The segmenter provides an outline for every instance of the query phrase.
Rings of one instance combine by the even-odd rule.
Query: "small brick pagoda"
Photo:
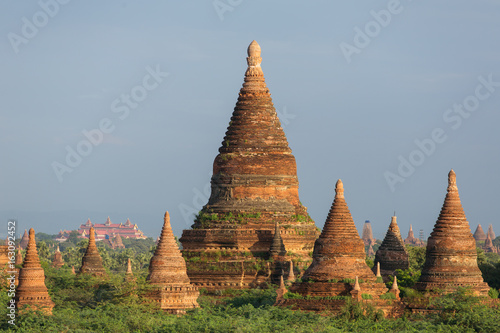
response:
[[[25,250],[28,244],[29,240],[29,238],[27,230],[25,229],[24,233],[21,239],[20,244],[22,250]]]
[[[257,42],[253,41],[248,48],[247,69],[242,87],[221,147],[213,165],[213,175],[211,179],[211,196],[196,218],[191,230],[184,230],[180,241],[183,247],[183,254],[187,260],[189,278],[195,285],[210,289],[239,288],[248,288],[254,286],[260,275],[266,274],[264,258],[268,257],[276,222],[280,226],[282,239],[286,248],[305,268],[311,259],[309,254],[319,233],[313,221],[299,200],[296,162],[288,143],[274,107],[269,90],[266,85],[261,66],[261,49]],[[220,258],[219,253],[223,253],[224,257]]]
[[[481,271],[478,269],[476,243],[473,237],[461,203],[456,182],[456,174],[452,169],[448,176],[448,185],[447,192],[442,209],[432,232],[428,239],[426,251],[426,258],[419,281],[415,286],[417,290],[430,292],[438,290],[450,293],[459,287],[470,286],[475,294],[481,296],[487,296],[490,288],[483,280]]]
[[[44,311],[48,314],[52,314],[54,303],[51,299],[46,286],[45,285],[45,277],[43,268],[41,266],[36,246],[35,237],[35,232],[32,227],[29,231],[29,237],[23,265],[19,273],[19,282],[16,289],[15,302],[17,308],[21,308],[25,305],[29,305],[33,308]]]
[[[114,247],[120,249],[125,249],[125,245],[123,244],[122,237],[121,238],[120,234],[117,234],[114,240]]]
[[[145,280],[155,287],[153,291],[148,294],[147,297],[158,303],[162,309],[170,313],[181,314],[187,309],[199,307],[197,300],[199,293],[198,288],[191,284],[186,269],[186,263],[180,252],[171,227],[169,213],[165,212],[164,223],[158,245],[149,265],[149,274]]]
[[[89,241],[87,249],[85,254],[82,259],[82,265],[79,272],[82,274],[89,274],[95,276],[103,276],[107,274],[103,266],[102,259],[97,248],[95,241],[95,234],[94,229],[95,228],[91,227],[89,233]]]
[[[52,267],[59,268],[63,266],[64,265],[64,261],[63,261],[61,252],[60,251],[59,246],[57,246],[52,262]]]
[[[477,243],[478,242],[485,241],[487,237],[483,229],[482,228],[481,224],[478,224],[478,225],[475,232],[473,236]]]
[[[338,180],[335,190],[336,194],[321,234],[314,244],[313,261],[302,277],[302,281],[294,283],[290,288],[290,292],[299,294],[305,299],[285,299],[277,300],[278,305],[307,310],[320,311],[326,310],[336,312],[345,304],[345,298],[353,298],[357,301],[366,298],[375,306],[382,309],[386,316],[395,316],[394,311],[400,311],[402,306],[399,300],[389,301],[380,299],[380,296],[389,292],[382,280],[377,278],[367,265],[365,261],[365,248],[363,240],[360,238],[349,209],[345,201],[342,181]],[[332,299],[343,295],[344,299]],[[311,300],[307,297],[318,298]]]
[[[485,253],[499,253],[499,252],[498,248],[494,246],[491,238],[489,232],[488,234],[483,247],[481,248],[483,249]]]
[[[397,222],[397,216],[392,216],[390,225],[383,241],[375,255],[374,266],[373,271],[376,272],[377,263],[380,263],[380,272],[386,283],[389,279],[389,275],[394,276],[396,269],[407,270],[409,267],[408,251],[407,253]]]
[[[404,240],[404,244],[409,245],[417,246],[421,247],[425,245],[422,240],[418,239],[419,238],[414,237],[414,233],[412,227],[412,225],[410,225],[410,227],[407,238]]]
[[[372,226],[369,220],[366,220],[362,231],[362,239],[366,247],[368,247],[373,245],[376,243],[376,239],[373,236]]]
[[[496,238],[495,234],[493,230],[492,224],[490,224],[488,230],[487,235],[491,238],[489,239],[494,240]]]

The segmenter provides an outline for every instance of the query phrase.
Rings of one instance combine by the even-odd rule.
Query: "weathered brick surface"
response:
[[[187,309],[199,307],[197,300],[199,293],[198,288],[192,285],[187,273],[185,260],[182,256],[174,237],[171,227],[169,213],[165,212],[164,223],[159,241],[154,255],[151,259],[149,267],[149,274],[145,280],[155,287],[154,291],[148,294],[147,297],[158,303],[161,308],[171,313],[183,313]]]
[[[29,240],[29,238],[27,230],[25,229],[24,233],[21,239],[20,244],[22,250],[25,250],[28,244]]]
[[[315,242],[313,256],[313,262],[304,274],[303,280],[310,279],[317,281],[321,281],[349,279],[353,279],[357,276],[361,279],[374,282],[376,278],[374,274],[366,264],[365,259],[366,257],[364,244],[359,235],[344,197],[344,188],[340,179],[335,187],[336,194],[321,234]]]
[[[447,292],[455,290],[459,287],[470,286],[477,295],[486,296],[489,290],[488,285],[484,282],[477,264],[477,258],[476,243],[473,237],[461,203],[456,182],[456,173],[452,169],[448,176],[448,185],[447,192],[441,212],[427,243],[426,254],[426,259],[420,279],[416,286],[417,290],[426,291],[443,290]]]
[[[202,209],[201,213],[195,220],[191,230],[185,230],[180,240],[185,251],[209,251],[232,250],[241,253],[250,252],[255,256],[262,252],[269,252],[272,242],[276,221],[282,231],[282,239],[286,249],[303,260],[309,260],[314,242],[318,235],[314,222],[309,216],[306,208],[300,202],[298,192],[299,181],[297,177],[296,162],[288,143],[274,107],[269,90],[266,85],[261,67],[260,47],[254,40],[248,48],[248,66],[240,93],[219,152],[214,161],[211,183],[211,195],[208,202]],[[188,261],[188,273],[195,284],[201,286],[210,283],[210,273],[199,276],[194,273]],[[225,282],[232,285],[239,282],[229,273]],[[241,261],[236,254],[231,260]]]
[[[316,298],[315,300],[305,299],[278,299],[276,304],[305,310],[338,312],[346,300],[328,299],[334,297],[344,297],[351,298],[355,301],[361,301],[370,303],[383,310],[386,316],[397,316],[402,306],[399,300],[385,300],[379,302],[381,295],[386,294],[388,290],[383,282],[376,278],[375,274],[370,270],[365,261],[365,255],[364,242],[359,236],[344,197],[344,190],[342,182],[338,180],[335,191],[336,195],[321,234],[314,244],[313,261],[302,277],[302,281],[294,283],[290,288],[290,292],[297,293],[304,297]],[[363,300],[363,296],[370,299]]]
[[[372,226],[370,222],[371,221],[366,220],[364,226],[363,225],[362,235],[362,239],[366,247],[367,246],[371,246],[375,244],[376,240],[373,236]]]
[[[481,224],[478,224],[478,225],[475,231],[473,236],[474,238],[477,242],[481,241],[485,241],[487,237],[483,229],[482,228]]]
[[[33,308],[42,310],[51,315],[54,303],[51,299],[45,284],[45,277],[43,268],[41,266],[36,246],[35,237],[35,232],[32,227],[29,231],[29,235],[27,247],[22,269],[20,269],[18,286],[17,286],[15,298],[16,307],[21,308],[25,305],[29,305]]]
[[[54,256],[52,262],[52,267],[59,268],[63,266],[64,264],[64,262],[62,258],[62,255],[59,249],[59,246],[58,246],[54,254]]]
[[[95,276],[103,276],[107,274],[103,266],[102,259],[97,248],[95,241],[95,232],[92,226],[89,231],[89,242],[87,247],[86,252],[82,259],[82,265],[80,269],[79,273],[84,274],[89,274]]]
[[[404,240],[404,244],[417,246],[422,247],[425,245],[424,242],[414,236],[414,231],[413,233],[412,225],[410,225],[410,227],[407,238]]]
[[[385,237],[375,256],[373,272],[376,272],[377,263],[380,263],[380,271],[382,276],[387,279],[389,275],[394,276],[396,269],[405,270],[409,268],[409,264],[408,253],[405,248],[397,222],[396,216],[393,216],[389,227]]]

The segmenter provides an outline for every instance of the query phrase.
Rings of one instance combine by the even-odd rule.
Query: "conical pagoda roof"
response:
[[[102,259],[97,248],[95,241],[95,232],[92,226],[89,231],[89,242],[84,256],[82,259],[82,265],[80,269],[80,273],[89,274],[97,276],[101,276],[106,274],[105,270],[102,263]]]
[[[398,268],[404,270],[409,268],[408,254],[404,245],[403,239],[402,239],[396,216],[392,216],[390,225],[383,241],[376,253],[374,261],[375,265],[380,262],[382,274],[386,275],[389,274],[393,275],[394,271]]]
[[[362,231],[362,239],[367,247],[369,245],[371,244],[372,246],[375,242],[375,238],[373,236],[372,226],[369,220],[366,220]]]
[[[45,277],[43,268],[41,266],[36,246],[35,237],[35,232],[32,227],[29,231],[29,236],[26,253],[24,259],[23,266],[20,270],[19,275],[19,283],[16,292],[16,306],[19,307],[28,304],[36,308],[43,308],[50,314],[54,305],[48,293],[45,283]]]
[[[479,223],[475,231],[473,236],[476,241],[482,241],[486,240],[486,235],[480,224]]]
[[[290,148],[273,103],[269,90],[266,85],[261,65],[261,49],[257,42],[253,41],[248,47],[247,68],[241,90],[228,127],[213,166],[212,191],[208,206],[213,209],[223,209],[227,210],[236,209],[249,211],[267,207],[269,211],[284,211],[293,214],[296,207],[302,207],[298,197],[298,183],[295,159]],[[262,200],[258,208],[246,199]]]
[[[488,233],[487,233],[491,239],[492,240],[494,240],[496,238],[495,234],[493,230],[492,224],[490,224],[488,229]]]
[[[339,280],[348,278],[353,279],[356,275],[365,280],[376,280],[375,276],[366,264],[365,259],[365,248],[363,240],[360,238],[352,217],[344,197],[344,190],[342,181],[339,178],[335,190],[336,194],[321,234],[315,243],[313,254],[313,262],[304,275],[303,280],[310,279],[317,281],[325,281],[335,279]]]
[[[27,246],[29,241],[29,237],[26,228],[20,242],[20,245],[23,250],[26,249]]]
[[[219,151],[221,153],[225,153],[245,151],[262,152],[266,152],[270,153],[277,152],[291,154],[291,150],[288,145],[288,142],[273,104],[270,92],[266,85],[261,65],[262,60],[261,56],[261,48],[255,40],[248,47],[248,55],[247,59],[248,67],[246,71],[243,86],[240,91],[238,100],[232,116],[231,121]]]
[[[416,286],[418,290],[455,289],[462,286],[471,286],[477,294],[486,295],[489,289],[482,276],[477,264],[477,258],[476,243],[473,237],[461,203],[456,182],[456,174],[452,169],[448,176],[448,185],[447,192],[442,209],[432,232],[428,240],[426,251],[426,260],[422,270],[420,279]]]
[[[149,267],[149,274],[146,280],[153,284],[159,285],[188,284],[190,283],[187,273],[185,260],[182,256],[177,243],[175,240],[170,223],[170,217],[168,212],[166,212],[164,218],[164,223],[159,241],[154,255],[151,259]]]
[[[125,246],[124,245],[121,237],[120,234],[117,234],[114,241],[114,244],[116,248],[125,248]]]
[[[273,256],[282,256],[286,255],[286,250],[281,236],[279,224],[276,221],[275,226],[275,230],[270,250],[270,254]]]

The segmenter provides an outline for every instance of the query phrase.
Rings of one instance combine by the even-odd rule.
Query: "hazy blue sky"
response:
[[[243,80],[247,45],[254,39],[262,46],[263,70],[290,145],[297,160],[300,198],[319,228],[323,225],[334,196],[334,184],[339,177],[344,181],[346,199],[360,233],[365,219],[371,219],[377,239],[384,236],[394,209],[404,237],[410,224],[430,234],[445,197],[448,171],[454,168],[464,209],[472,228],[492,223],[499,234],[500,136],[500,2],[496,1],[240,1],[64,1],[47,0],[24,2],[10,0],[0,2],[0,153],[0,219],[19,218],[19,229],[34,227],[36,231],[55,233],[61,228],[75,229],[89,217],[96,223],[103,223],[108,215],[118,224],[128,217],[149,235],[156,237],[161,229],[164,210],[170,211],[175,235],[192,225],[188,211],[198,211],[206,201],[213,160],[221,144]],[[102,138],[96,133],[93,146],[83,133],[101,126],[106,132]],[[67,165],[68,149],[88,154]],[[399,167],[402,159],[417,166]],[[59,179],[53,168],[59,166]]]

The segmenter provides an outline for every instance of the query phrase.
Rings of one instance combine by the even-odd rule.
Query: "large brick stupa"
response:
[[[419,281],[416,285],[416,289],[423,291],[439,291],[450,292],[455,290],[459,287],[471,287],[475,295],[488,296],[489,287],[483,280],[482,274],[478,267],[476,244],[461,203],[456,182],[456,174],[452,169],[448,176],[448,184],[447,193],[439,216],[433,230],[428,240],[426,251],[426,258]]]
[[[195,220],[191,230],[184,230],[180,241],[184,249],[183,254],[188,262],[188,273],[192,282],[199,286],[211,289],[238,288],[246,288],[251,287],[263,265],[259,260],[269,256],[276,223],[279,225],[284,246],[293,259],[304,263],[311,262],[310,253],[318,233],[314,223],[299,199],[296,161],[289,146],[272,101],[270,92],[266,85],[261,66],[261,48],[254,40],[248,48],[247,69],[242,87],[221,147],[213,163],[213,175],[211,179],[211,196]],[[223,257],[219,258],[222,250]]]

